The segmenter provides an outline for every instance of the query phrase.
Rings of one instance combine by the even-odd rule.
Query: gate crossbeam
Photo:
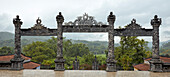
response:
[[[78,25],[74,26],[66,25],[61,26],[63,27],[63,32],[108,32],[109,28],[109,25],[101,25],[103,26],[97,25]]]
[[[138,29],[140,30],[132,29],[127,30],[125,29],[114,29],[114,36],[152,36],[153,34],[153,29]]]
[[[21,36],[57,36],[57,29],[43,29],[45,30],[41,29],[37,30],[38,29],[32,30],[34,29],[21,29]]]

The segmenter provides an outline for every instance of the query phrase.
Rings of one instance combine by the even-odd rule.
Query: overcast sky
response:
[[[32,27],[35,23],[36,20],[39,16],[42,20],[42,24],[49,28],[56,28],[56,20],[55,18],[57,14],[58,16],[58,12],[62,12],[63,15],[65,19],[65,22],[72,21],[73,21],[78,17],[76,16],[81,16],[85,13],[89,13],[87,14],[95,17],[95,20],[100,21],[107,23],[106,21],[107,17],[112,10],[115,15],[116,15],[115,28],[118,28],[119,26],[123,27],[128,24],[129,24],[132,19],[134,18],[136,19],[138,24],[139,24],[144,28],[150,28],[151,30],[152,26],[150,24],[151,19],[157,14],[161,19],[162,17],[162,24],[160,27],[160,41],[165,41],[170,40],[170,0],[0,0],[0,31],[5,31],[14,33],[14,27],[12,23],[12,19],[16,17],[18,14],[23,22],[22,28],[28,28]],[[65,33],[64,36],[69,39],[83,40],[98,41],[108,41],[108,37],[107,33]],[[150,41],[153,39],[150,37],[141,37],[139,38],[143,38],[148,41]],[[119,37],[116,37],[115,40],[116,43],[119,42]]]

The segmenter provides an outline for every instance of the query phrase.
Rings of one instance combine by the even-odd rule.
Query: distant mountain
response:
[[[0,32],[0,47],[7,46],[15,47],[14,46],[14,41],[15,43],[14,39],[14,35],[15,36],[13,33],[7,32]],[[45,41],[51,38],[50,36],[22,36],[21,39],[21,44],[22,46],[32,43],[34,41]]]
[[[21,39],[26,39],[32,41],[42,41],[52,38],[49,36],[22,36]],[[7,32],[0,32],[0,41],[7,40],[15,39],[14,38],[15,35],[13,33]]]
[[[0,41],[3,40],[7,40],[14,39],[14,34],[9,32],[0,32]]]
[[[72,40],[72,43],[81,43],[89,45],[98,46],[102,46],[103,45],[104,46],[108,46],[108,42],[106,41],[92,41],[80,40]],[[119,46],[121,46],[117,43],[114,44],[115,47]]]
[[[0,32],[0,45],[1,43],[0,47],[5,46],[14,46],[14,36],[16,36],[12,33],[8,32]],[[88,44],[86,45],[90,48],[91,47],[96,48],[96,46],[100,46],[104,48],[103,49],[107,48],[108,46],[108,42],[106,41],[93,41],[79,40],[72,40],[73,43],[81,43]],[[22,40],[22,45],[25,45],[33,42],[34,41],[45,41],[51,38],[50,36],[22,36],[21,39],[22,39],[21,42]],[[170,40],[164,42],[160,42],[160,47],[164,44],[168,42],[170,42]],[[149,48],[152,48],[152,42],[149,42],[148,45]],[[119,44],[117,43],[115,43],[115,47],[119,46]]]
[[[170,42],[170,40],[162,42],[160,42],[159,46],[161,47],[165,44],[169,42]],[[149,48],[152,48],[152,42],[149,42],[148,45]]]
[[[26,39],[32,42],[33,41],[43,41],[47,40],[51,38],[50,36],[22,36],[21,39]],[[0,32],[0,41],[9,40],[13,39],[11,40],[13,40],[15,35],[13,33],[7,32]],[[75,40],[71,42],[76,43],[82,43],[87,44],[88,43],[89,44],[89,42],[91,43],[90,44],[95,44],[99,44],[97,42],[103,43],[101,44],[104,45],[108,45],[108,42],[106,41],[92,41],[87,42],[89,41],[84,40]],[[170,42],[170,40],[164,42],[160,42],[160,46],[161,46],[165,43]],[[152,46],[152,42],[149,42],[148,45],[149,48],[153,47]],[[115,46],[119,46],[119,44],[115,44]]]

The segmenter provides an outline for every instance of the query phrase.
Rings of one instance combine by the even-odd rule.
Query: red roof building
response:
[[[4,55],[0,56],[0,61],[9,61],[15,56],[13,55]],[[31,60],[31,58],[29,57],[27,57],[22,54],[21,53],[22,58],[26,60]]]
[[[146,59],[145,59],[143,64],[140,64],[133,66],[135,71],[149,71],[150,69],[150,65],[149,61],[153,58],[148,58]],[[160,57],[160,58],[162,61],[164,65],[168,65],[169,67],[170,62],[170,58],[168,57]]]
[[[5,67],[9,67],[8,70],[11,66],[11,64],[10,60],[15,56],[13,55],[0,55],[0,69],[5,69]],[[40,67],[40,64],[33,62],[31,62],[31,58],[29,57],[27,57],[22,54],[21,55],[23,59],[25,59],[23,64],[23,68],[26,69],[37,69],[35,68]]]

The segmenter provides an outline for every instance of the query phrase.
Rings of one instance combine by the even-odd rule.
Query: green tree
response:
[[[50,48],[46,42],[36,41],[38,42],[34,42],[31,44],[26,45],[23,49],[24,54],[27,56],[31,56],[33,58],[31,60],[36,62],[43,63],[43,61],[53,59],[56,55],[55,51],[51,49]]]
[[[68,48],[64,48],[65,50],[65,55],[68,56],[73,57],[78,56],[83,57],[81,56],[86,55],[90,53],[90,52],[88,48],[85,44],[81,43],[76,44],[78,43],[74,44],[73,44],[69,46],[66,47]]]
[[[54,67],[55,65],[54,61],[56,58],[57,52],[56,54],[57,50],[57,38],[55,37],[50,37],[52,38],[44,42],[39,41],[35,42],[31,42],[33,43],[27,45],[23,47],[23,51],[26,56],[30,56],[32,57],[32,61],[38,62],[43,64],[44,65],[51,65],[51,67]],[[72,44],[71,40],[65,40],[64,38],[63,43],[63,54],[65,61],[66,59],[65,64],[66,62],[65,67],[66,68],[70,67],[69,69],[73,68],[72,67],[72,63],[74,60],[76,56],[82,57],[80,59],[82,63],[84,61],[85,62],[83,57],[83,56],[85,57],[84,55],[86,55],[90,54],[90,52],[88,48],[85,44],[81,43]],[[91,63],[89,59],[92,59],[88,57],[86,58],[88,59],[85,59],[87,62],[86,63]]]
[[[141,63],[143,63],[143,58],[147,58],[150,57],[150,53],[149,53],[150,51],[145,50],[148,48],[147,45],[148,42],[143,40],[142,38],[141,40],[139,39],[135,36],[121,36],[120,45],[120,46],[115,48],[115,59],[117,60],[117,64],[122,66],[124,70],[128,70],[133,65]]]
[[[3,55],[14,54],[14,48],[12,47],[5,46],[1,48],[0,49],[0,54]]]

